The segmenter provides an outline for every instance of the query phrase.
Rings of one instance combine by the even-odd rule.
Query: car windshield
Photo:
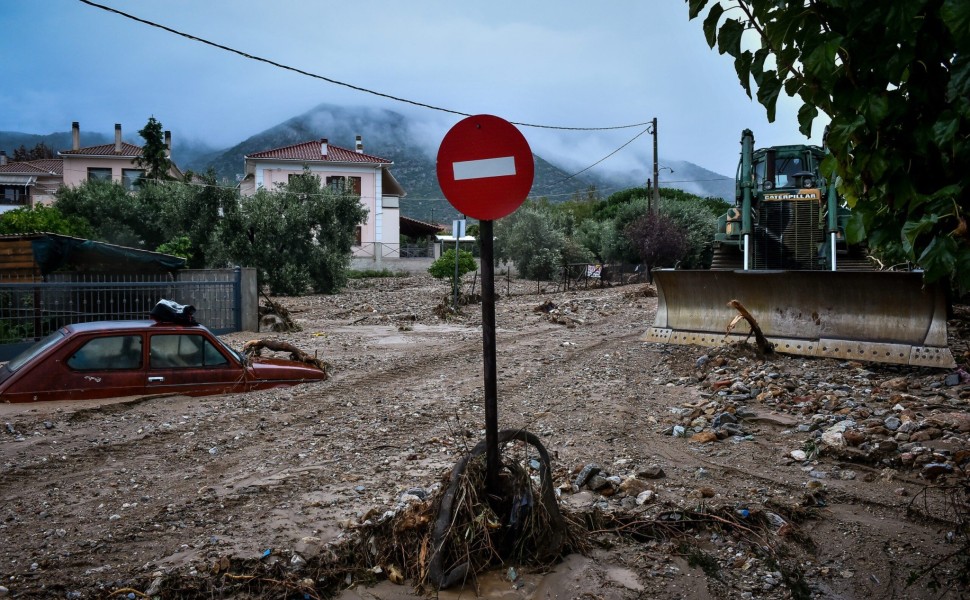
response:
[[[236,351],[225,343],[222,339],[215,335],[213,335],[214,339],[234,357],[239,364],[245,365],[246,363],[245,359]]]
[[[25,364],[48,348],[55,344],[65,336],[65,335],[60,329],[36,343],[7,363],[7,367],[10,372],[15,372]]]

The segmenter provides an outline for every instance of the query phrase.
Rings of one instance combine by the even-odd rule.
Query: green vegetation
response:
[[[257,267],[259,284],[268,283],[274,294],[297,295],[308,291],[333,293],[345,285],[357,226],[365,221],[367,214],[358,197],[349,190],[321,186],[319,178],[305,169],[302,175],[291,177],[289,183],[273,192],[260,188],[255,195],[242,198],[239,204],[228,207],[216,233],[228,258],[240,264]]]
[[[593,189],[557,205],[544,200],[529,201],[515,213],[495,223],[495,255],[497,260],[511,262],[522,277],[537,279],[556,279],[566,265],[580,263],[645,263],[649,266],[680,266],[686,268],[707,268],[710,264],[710,244],[714,236],[716,218],[728,209],[730,205],[718,198],[701,198],[677,189],[662,189],[658,212],[647,215],[647,189],[632,187],[600,200]]]
[[[35,205],[34,207],[23,207],[3,213],[0,217],[0,234],[34,233],[36,232],[53,233],[81,237],[87,237],[91,233],[91,228],[87,221],[82,218],[64,215],[56,206]]]
[[[450,278],[452,285],[452,293],[454,294],[458,288],[462,276],[470,272],[476,271],[478,267],[477,263],[472,253],[464,250],[459,250],[457,258],[458,261],[456,278],[456,253],[454,247],[442,253],[440,257],[433,262],[427,271],[434,277],[440,279]]]
[[[134,164],[145,168],[145,179],[152,181],[168,180],[173,178],[170,174],[172,166],[169,154],[164,142],[164,136],[162,124],[153,117],[150,117],[147,123],[138,133],[143,139],[142,154],[134,159]]]
[[[810,3],[745,0],[711,3],[706,0],[688,0],[690,18],[698,18],[709,4],[702,26],[709,45],[733,57],[742,88],[751,96],[753,82],[770,121],[774,121],[777,99],[782,91],[803,101],[798,114],[801,132],[808,136],[820,111],[832,118],[826,140],[832,154],[822,167],[824,172],[840,178],[840,189],[855,212],[850,238],[867,239],[871,249],[888,257],[901,256],[923,268],[928,281],[952,277],[963,291],[970,289],[970,237],[967,226],[967,191],[970,187],[970,84],[970,3],[954,0],[869,0],[863,1],[817,0]]]

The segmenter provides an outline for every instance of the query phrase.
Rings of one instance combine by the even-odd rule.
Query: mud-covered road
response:
[[[555,598],[727,597],[732,598],[937,598],[927,576],[911,587],[906,579],[966,543],[968,508],[937,485],[960,483],[968,436],[956,415],[970,413],[967,382],[947,380],[948,372],[787,357],[765,361],[747,351],[668,348],[640,341],[657,305],[641,285],[536,294],[535,282],[502,282],[496,307],[500,428],[524,428],[539,436],[551,454],[563,506],[570,511],[627,514],[645,521],[680,510],[737,515],[737,520],[713,520],[647,541],[613,531],[592,532],[588,556],[572,555],[551,572],[540,573],[521,565],[507,565],[444,597]],[[483,436],[482,333],[478,306],[445,320],[435,314],[448,286],[421,275],[356,281],[341,295],[280,299],[303,330],[295,333],[225,335],[232,347],[268,334],[286,340],[332,364],[330,381],[286,389],[205,398],[159,397],[100,402],[0,406],[0,596],[65,598],[186,597],[170,583],[217,578],[226,593],[246,597],[224,574],[245,577],[240,560],[287,560],[299,577],[300,560],[310,560],[354,534],[361,517],[395,507],[406,490],[433,490],[464,451]],[[344,598],[417,598],[408,584],[365,587],[352,578],[342,583]],[[574,489],[575,473],[590,463],[598,466],[609,487]],[[743,527],[748,514],[780,519],[775,529]],[[930,486],[928,464],[949,464],[951,471]],[[943,585],[955,582],[948,562],[937,572]],[[915,424],[900,435],[890,418]],[[963,358],[966,342],[957,339],[953,355]],[[841,422],[845,432],[841,442],[829,431]],[[296,592],[282,588],[268,595],[279,598]],[[969,593],[958,586],[943,598]]]

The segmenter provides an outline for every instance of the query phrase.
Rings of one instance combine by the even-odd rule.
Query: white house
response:
[[[241,195],[254,195],[259,188],[273,189],[277,185],[286,184],[291,176],[302,174],[305,168],[318,177],[323,185],[348,184],[360,197],[360,201],[368,212],[367,221],[358,228],[354,256],[360,258],[371,257],[377,260],[386,257],[398,257],[400,240],[399,201],[406,193],[388,169],[393,161],[364,153],[361,137],[357,135],[356,150],[350,150],[330,144],[327,139],[314,140],[288,146],[245,155],[245,174],[240,186]]]

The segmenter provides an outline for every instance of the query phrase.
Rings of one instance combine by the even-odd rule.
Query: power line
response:
[[[599,160],[579,171],[570,175],[555,183],[558,184],[563,183],[587,171],[608,159],[620,151],[641,136],[651,130],[651,127],[647,127],[625,143]]]
[[[89,0],[78,0],[82,3],[176,35],[238,55],[248,59],[264,63],[282,69],[357,91],[400,102],[436,111],[467,117],[471,114],[400,97],[355,85],[310,72],[299,68],[293,67],[202,38],[172,28]],[[573,131],[600,131],[633,128],[652,124],[649,122],[636,123],[624,125],[599,127],[575,127],[557,126],[517,122],[510,122],[515,125],[533,128]]]

